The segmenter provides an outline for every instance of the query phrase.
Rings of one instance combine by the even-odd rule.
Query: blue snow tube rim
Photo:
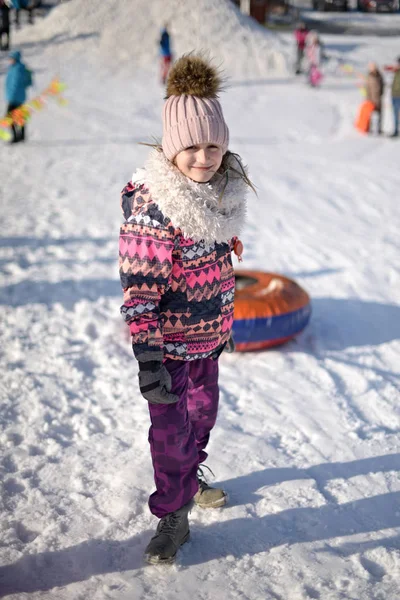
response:
[[[310,298],[306,291],[294,281],[279,274],[256,271],[246,271],[242,270],[235,273],[236,284],[233,334],[237,351],[243,351],[258,350],[282,344],[301,332],[307,325],[310,319],[312,310]]]

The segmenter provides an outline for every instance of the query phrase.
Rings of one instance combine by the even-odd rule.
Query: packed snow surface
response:
[[[139,394],[135,362],[119,311],[121,300],[117,260],[120,190],[144,160],[149,149],[136,143],[160,134],[163,90],[158,82],[155,44],[169,1],[146,2],[152,43],[136,30],[146,26],[141,2],[103,2],[91,21],[90,0],[61,4],[46,20],[14,36],[35,74],[36,94],[56,72],[68,83],[68,107],[51,104],[28,125],[28,144],[0,147],[2,230],[0,240],[1,381],[0,420],[0,597],[62,600],[229,599],[270,600],[398,600],[400,580],[400,387],[399,144],[385,137],[361,137],[352,126],[361,97],[353,78],[338,68],[343,61],[363,70],[368,59],[390,64],[398,54],[397,39],[324,37],[329,61],[322,89],[314,90],[293,75],[255,77],[249,70],[250,27],[246,45],[229,40],[223,23],[212,30],[206,15],[194,11],[183,20],[178,10],[170,27],[186,50],[193,32],[211,39],[229,65],[235,65],[230,89],[221,97],[231,133],[231,149],[244,156],[258,193],[250,196],[243,267],[277,272],[296,279],[312,296],[313,314],[309,327],[294,341],[273,351],[223,356],[220,361],[221,412],[210,442],[208,463],[231,499],[226,509],[191,512],[192,541],[183,547],[174,566],[162,569],[143,565],[142,552],[157,523],[146,505],[154,486],[147,437],[149,422],[146,403]],[[132,40],[142,39],[144,46],[132,44],[132,60],[140,63],[137,70],[104,54],[92,42],[96,36],[127,49],[128,24],[119,31],[106,12],[111,5],[119,23],[128,3],[137,7]],[[69,37],[51,29],[81,5],[82,23],[76,17]],[[272,47],[292,48],[291,38],[267,35]],[[393,125],[387,87],[384,128],[390,134]],[[238,12],[221,2],[228,29]],[[6,59],[0,58],[1,86],[4,82]]]
[[[380,14],[374,13],[350,12],[341,13],[335,12],[322,12],[315,11],[305,13],[313,19],[322,21],[349,25],[353,28],[362,27],[367,27],[370,29],[382,29],[400,27],[400,15],[395,13]]]

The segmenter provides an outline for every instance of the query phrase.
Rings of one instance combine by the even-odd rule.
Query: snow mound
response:
[[[121,67],[127,65],[133,70],[146,67],[157,60],[160,29],[167,22],[171,34],[172,46],[175,57],[187,52],[202,50],[209,52],[230,76],[244,76],[255,79],[273,75],[282,75],[286,73],[286,63],[281,44],[274,35],[250,18],[242,14],[230,0],[147,0],[109,0],[102,2],[95,0],[72,0],[52,10],[51,14],[26,35],[35,37],[37,41],[44,40],[55,43],[65,57],[89,52],[94,55],[99,51],[102,61]]]

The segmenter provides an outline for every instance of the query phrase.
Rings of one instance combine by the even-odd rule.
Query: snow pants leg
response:
[[[9,28],[8,30],[4,30],[0,32],[0,49],[1,51],[5,51],[9,50],[10,46],[10,33]]]
[[[190,362],[189,369],[188,408],[190,421],[194,430],[199,459],[199,463],[204,462],[208,455],[204,450],[209,440],[211,430],[214,426],[217,418],[219,397],[218,378],[218,362],[209,358]]]
[[[379,135],[382,134],[382,123],[383,119],[382,108],[376,111],[377,113],[378,118],[377,119],[377,132]]]
[[[170,56],[162,56],[161,59],[161,81],[163,85],[165,85],[167,81],[168,76],[172,61],[172,57]]]
[[[296,58],[295,71],[296,74],[300,74],[301,72],[302,63],[304,55],[304,49],[299,46],[297,46]]]
[[[149,404],[151,424],[149,432],[149,440],[154,471],[156,490],[149,498],[149,506],[152,513],[159,518],[177,510],[189,502],[198,491],[197,469],[200,462],[204,461],[207,455],[204,449],[208,442],[211,430],[215,423],[218,410],[218,362],[211,359],[201,359],[190,362],[166,359],[164,363],[171,376],[172,382],[171,392],[180,397],[176,404]]]
[[[381,134],[382,132],[382,109],[380,108],[375,108],[375,109],[372,114],[371,117],[369,125],[369,133],[374,133]],[[376,115],[376,131],[374,131],[374,127],[373,126],[374,122],[373,115]]]
[[[14,123],[11,126],[12,134],[13,132],[12,142],[15,143],[25,139],[25,126],[19,126]],[[19,108],[20,105],[13,104],[9,104],[7,108],[7,114],[16,109]]]
[[[393,96],[392,100],[394,119],[394,134],[398,135],[399,133],[400,110],[400,98],[394,97]]]

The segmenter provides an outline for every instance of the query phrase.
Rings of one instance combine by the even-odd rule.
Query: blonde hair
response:
[[[220,200],[221,202],[224,193],[229,181],[229,176],[237,177],[241,178],[251,189],[257,195],[255,187],[248,176],[245,168],[242,163],[241,157],[237,154],[228,150],[223,156],[220,168],[217,171],[218,174],[222,176],[225,180],[220,196]]]

